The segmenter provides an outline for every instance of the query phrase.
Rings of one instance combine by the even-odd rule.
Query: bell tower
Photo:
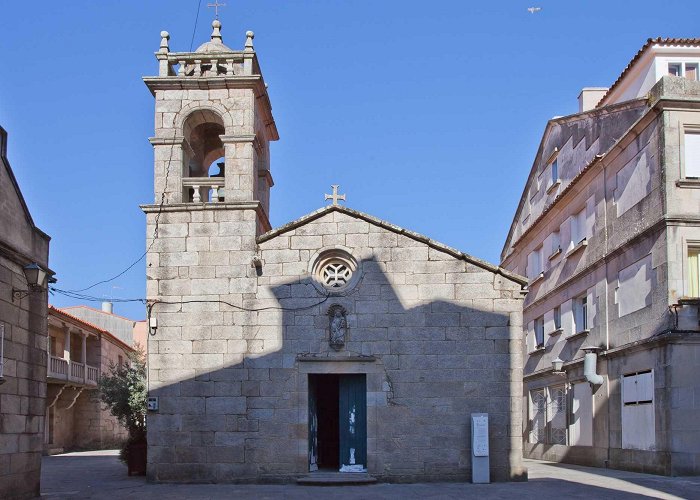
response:
[[[178,424],[178,433],[194,445],[204,421],[224,432],[222,412],[240,415],[245,399],[234,391],[205,400],[203,394],[213,396],[221,368],[242,363],[250,348],[247,339],[254,337],[256,315],[242,310],[258,290],[260,262],[256,237],[269,229],[269,194],[272,184],[269,143],[279,139],[266,87],[253,44],[253,32],[246,32],[243,50],[232,50],[223,43],[219,19],[213,21],[211,39],[192,52],[170,52],[168,32],[161,32],[160,49],[155,53],[159,66],[158,76],[143,78],[155,99],[155,135],[150,140],[154,150],[154,203],[141,206],[147,218],[146,289],[149,322],[148,353],[149,395],[161,403],[148,414],[149,464],[147,474],[153,479],[174,479],[181,470],[162,457],[180,453],[177,447],[185,441],[173,442],[166,436],[176,416],[186,404],[189,421]],[[215,478],[215,464],[205,469],[208,481]],[[194,472],[177,476],[202,479]],[[201,471],[205,468],[200,464],[186,470]]]
[[[159,64],[159,76],[143,78],[155,99],[155,136],[150,139],[155,153],[154,176],[155,205],[159,211],[166,210],[241,210],[255,212],[255,234],[269,230],[269,191],[273,184],[270,169],[269,143],[279,139],[269,98],[253,44],[254,32],[247,31],[243,50],[233,50],[223,44],[221,23],[217,18],[212,24],[211,40],[203,44],[193,52],[170,52],[168,32],[162,31],[159,51],[155,54]],[[147,213],[153,213],[154,207],[143,207]]]

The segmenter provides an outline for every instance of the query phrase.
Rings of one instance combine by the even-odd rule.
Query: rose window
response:
[[[354,287],[358,280],[359,275],[357,263],[350,253],[341,249],[330,249],[319,253],[317,257],[310,262],[310,271],[317,288],[336,293],[344,293]]]
[[[344,262],[328,262],[323,268],[321,272],[322,281],[327,286],[333,288],[340,288],[344,286],[349,282],[352,275],[352,272]]]

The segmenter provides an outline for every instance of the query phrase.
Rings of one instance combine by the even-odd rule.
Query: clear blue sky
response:
[[[605,1],[599,0],[470,2],[463,0],[414,1],[410,0],[227,0],[221,15],[225,44],[241,49],[248,29],[256,31],[255,45],[270,94],[281,139],[272,148],[273,187],[271,218],[274,227],[321,207],[330,183],[338,183],[348,198],[347,205],[424,234],[495,264],[548,118],[577,112],[577,94],[583,86],[609,86],[649,36],[699,37],[700,2],[685,1]],[[145,218],[138,205],[152,202],[152,149],[147,138],[153,135],[153,99],[140,77],[157,74],[156,52],[161,29],[171,32],[171,50],[185,51],[190,49],[198,0],[47,1],[15,2],[4,0],[0,12],[0,122],[9,132],[9,158],[37,225],[52,236],[50,262],[62,289],[76,289],[117,274],[145,250]],[[120,279],[90,291],[98,296],[143,297],[146,291],[143,262]],[[209,39],[213,14],[203,0],[193,46]],[[136,318],[146,316],[140,304],[117,304],[114,312]],[[59,307],[77,302],[54,295],[50,300]],[[543,8],[537,15],[526,11],[532,5]]]

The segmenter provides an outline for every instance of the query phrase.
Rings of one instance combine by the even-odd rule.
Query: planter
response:
[[[127,459],[128,475],[146,475],[147,455],[147,443],[143,440],[138,442],[132,442],[128,444],[127,455]]]

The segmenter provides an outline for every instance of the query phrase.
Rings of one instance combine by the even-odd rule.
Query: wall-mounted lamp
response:
[[[36,263],[32,263],[23,267],[23,272],[28,286],[28,290],[12,289],[12,300],[21,299],[32,293],[44,291],[47,274],[48,273]]]
[[[566,375],[566,373],[563,369],[563,360],[557,357],[552,362],[553,373],[557,375]]]

